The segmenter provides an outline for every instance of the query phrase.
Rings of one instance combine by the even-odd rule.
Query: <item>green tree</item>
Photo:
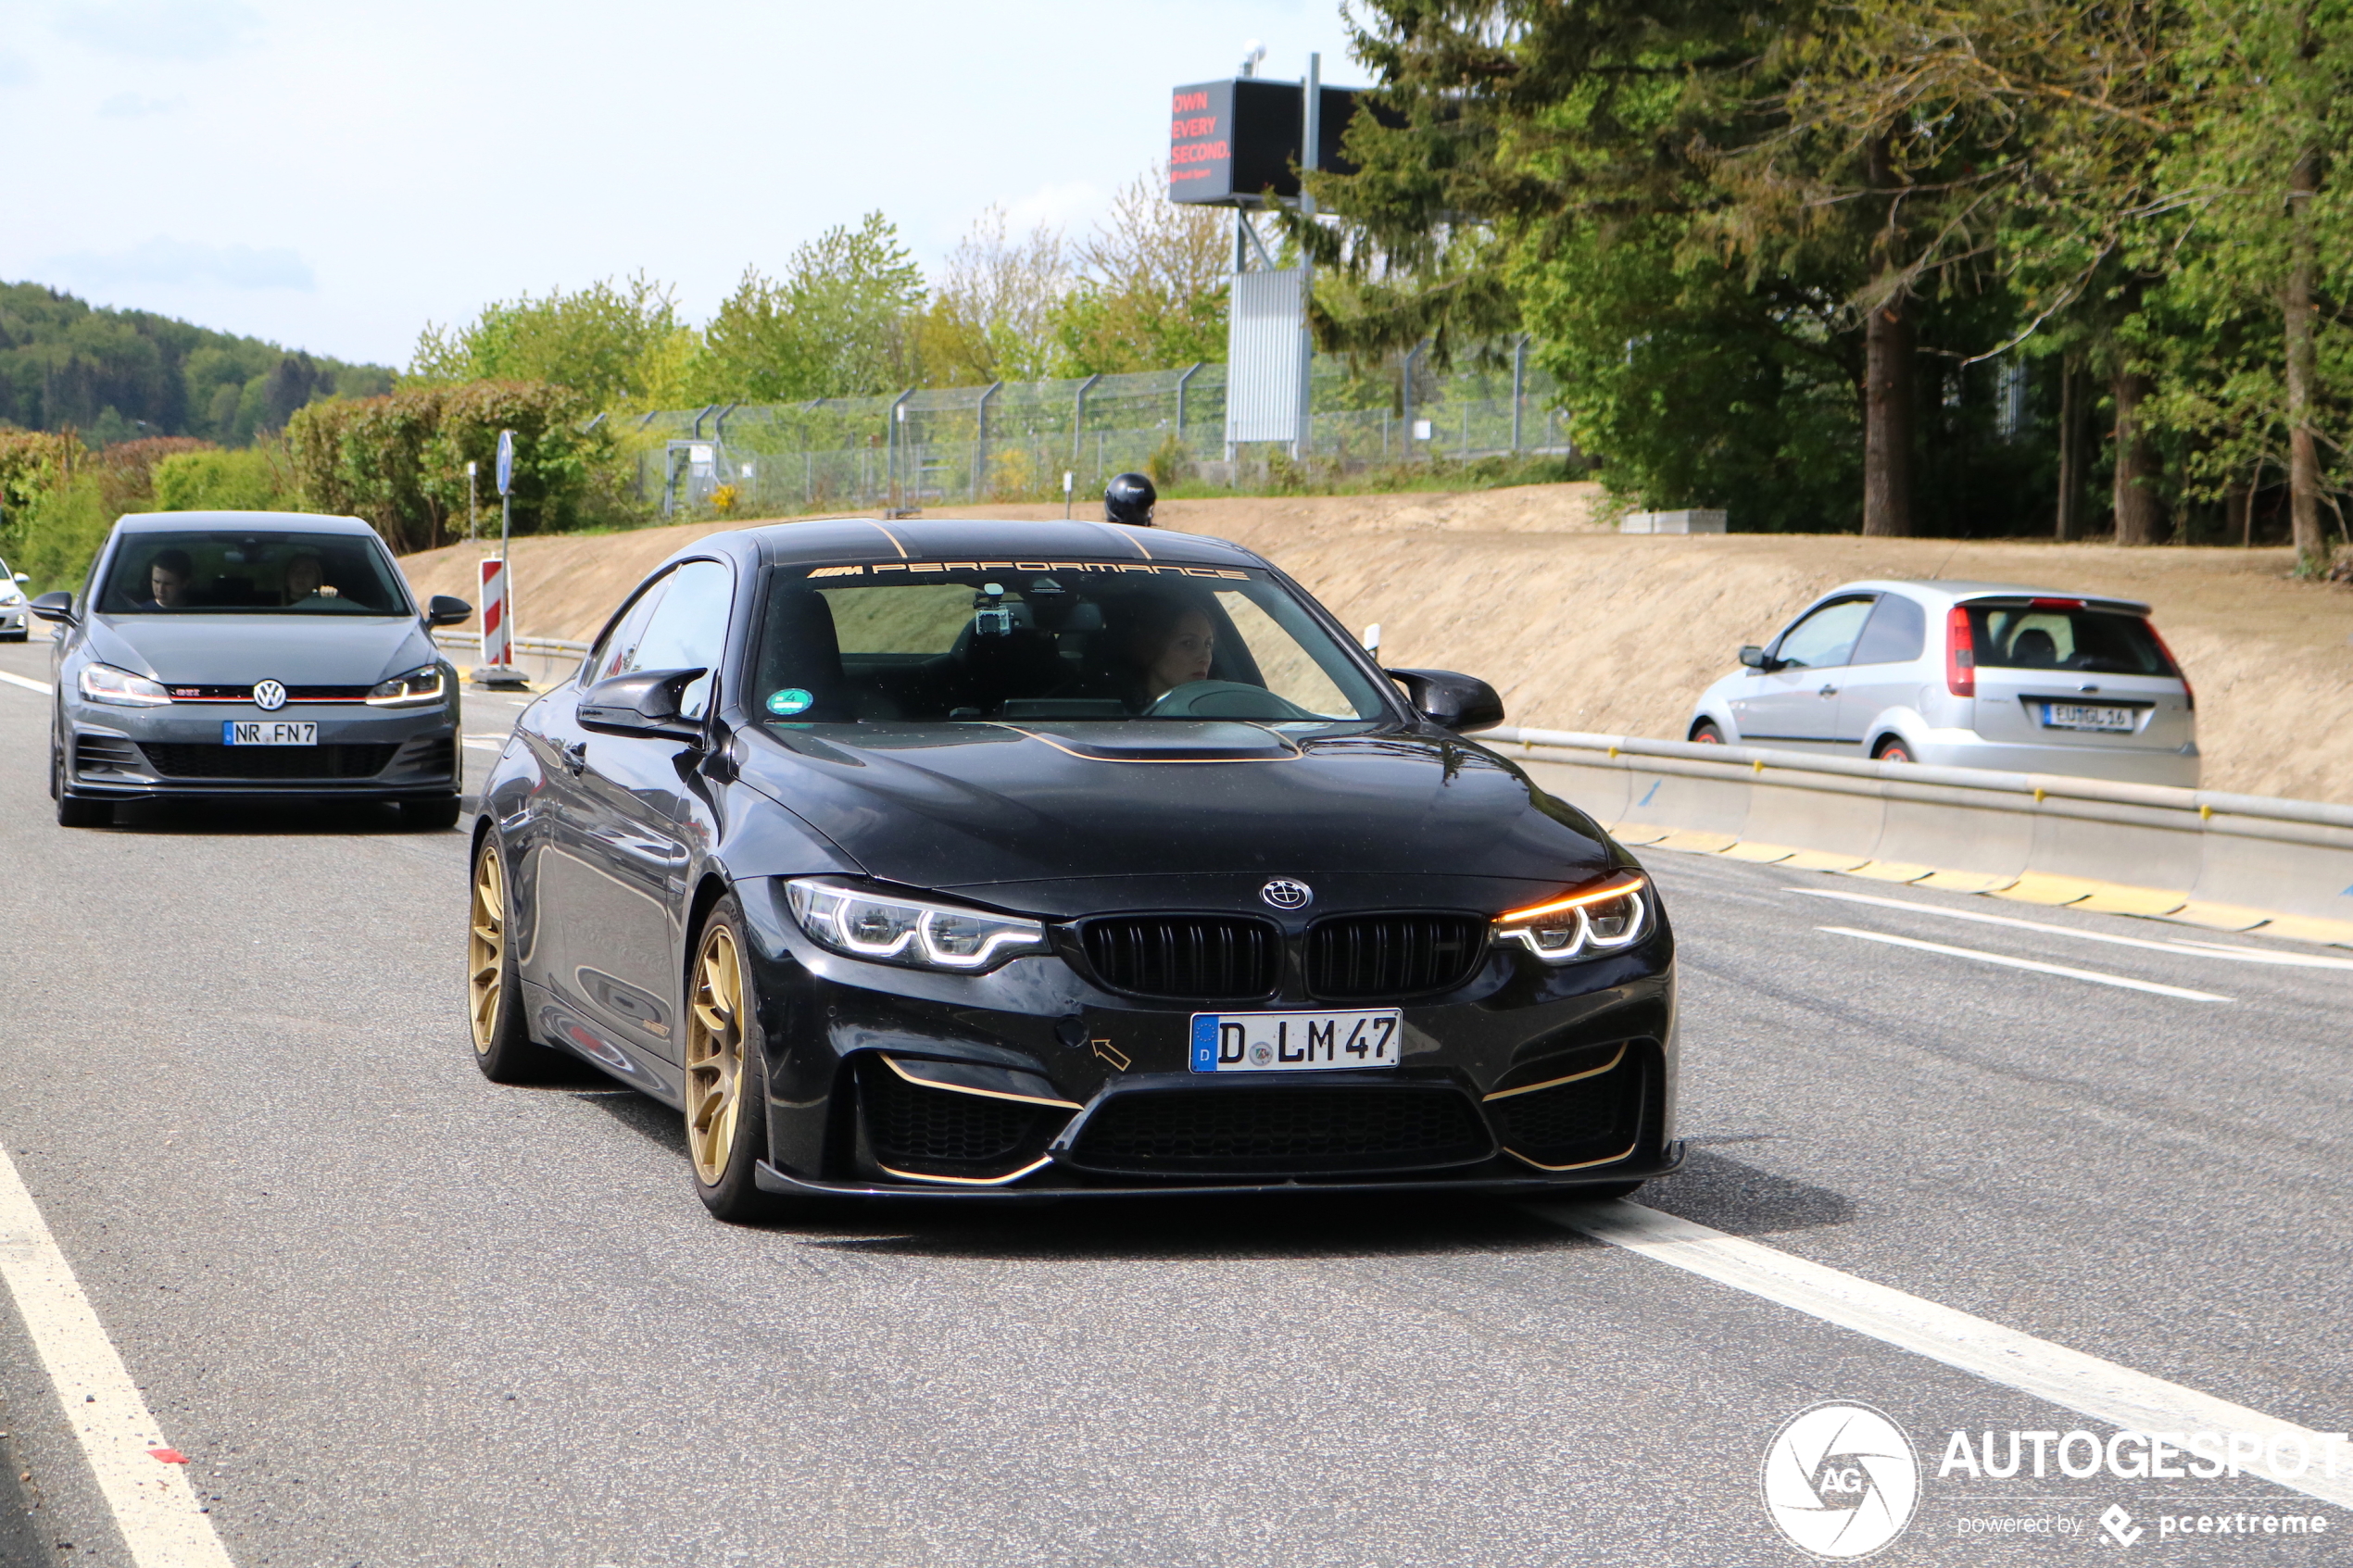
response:
[[[749,268],[704,332],[703,385],[725,400],[773,401],[871,395],[915,384],[914,321],[925,300],[925,280],[892,223],[878,211],[867,214],[856,228],[837,225],[796,249],[778,280]]]
[[[288,446],[296,487],[304,509],[360,517],[371,522],[397,553],[429,548],[445,542],[466,502],[465,461],[474,460],[488,473],[501,428],[516,431],[512,515],[518,533],[556,532],[606,518],[621,503],[609,424],[588,426],[586,400],[571,389],[538,382],[410,387],[379,398],[317,403],[300,411],[288,427]]]
[[[153,505],[156,510],[245,510],[269,511],[291,509],[287,471],[280,456],[264,448],[186,452],[165,456],[152,469]]]
[[[2148,345],[2165,378],[2149,415],[2194,439],[2193,487],[2210,496],[2243,485],[2267,467],[2287,475],[2293,542],[2303,571],[2320,571],[2328,553],[2323,505],[2339,511],[2347,485],[2347,443],[2353,433],[2353,210],[2342,175],[2353,144],[2353,8],[2342,0],[2209,0],[2188,10],[2181,62],[2183,114],[2163,161],[2168,213],[2136,235],[2138,260],[2165,273],[2167,301],[2189,330],[2184,338]]]
[[[649,375],[677,338],[693,334],[679,319],[672,289],[639,273],[622,282],[601,281],[571,294],[552,289],[544,298],[526,295],[485,307],[472,324],[455,330],[430,323],[422,332],[402,384],[421,387],[451,386],[481,381],[538,382],[568,388],[599,409],[643,405],[649,391]]]
[[[1166,201],[1159,170],[1147,170],[1115,193],[1108,217],[1075,250],[1077,282],[1049,313],[1063,374],[1079,375],[1171,369],[1225,358],[1230,245],[1222,212]]]
[[[1004,211],[992,206],[976,221],[971,233],[951,252],[940,282],[932,294],[917,328],[917,354],[926,384],[936,386],[985,385],[995,382],[1047,379],[1056,372],[1053,316],[1071,282],[1068,249],[1060,232],[1040,225],[1022,240],[1009,237]]]

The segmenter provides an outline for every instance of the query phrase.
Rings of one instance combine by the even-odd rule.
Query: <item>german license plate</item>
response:
[[[2136,728],[2136,710],[2128,708],[2056,703],[2045,703],[2043,723],[2048,728],[2130,733]]]
[[[318,744],[316,721],[222,721],[223,744],[231,746],[314,746]]]
[[[1402,1014],[1398,1009],[1360,1010],[1192,1015],[1190,1065],[1193,1072],[1285,1072],[1395,1067],[1400,1060]]]

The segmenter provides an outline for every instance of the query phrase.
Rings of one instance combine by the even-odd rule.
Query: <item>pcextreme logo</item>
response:
[[[1784,1423],[1767,1448],[1760,1474],[1765,1509],[1786,1539],[1800,1549],[1824,1560],[1852,1560],[1869,1556],[1893,1542],[1910,1524],[1919,1499],[1920,1481],[1918,1460],[1905,1431],[1881,1411],[1856,1403],[1832,1400],[1809,1407]]]

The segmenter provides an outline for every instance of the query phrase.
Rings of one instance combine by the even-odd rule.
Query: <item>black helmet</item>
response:
[[[1114,477],[1107,483],[1104,495],[1105,516],[1107,521],[1147,527],[1152,526],[1157,495],[1155,486],[1146,474],[1126,471]]]

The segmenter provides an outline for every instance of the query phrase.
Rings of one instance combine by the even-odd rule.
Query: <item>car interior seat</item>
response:
[[[820,594],[806,589],[776,592],[769,602],[755,684],[749,706],[765,715],[769,697],[778,692],[796,687],[808,692],[813,700],[806,709],[775,716],[799,722],[845,722],[865,718],[892,717],[895,713],[860,711],[880,702],[874,693],[862,704],[846,674],[831,608]]]
[[[2013,639],[2010,649],[2011,661],[2018,665],[2039,668],[2056,668],[2058,664],[2057,644],[2050,633],[2038,628],[2030,628],[2020,633]]]

